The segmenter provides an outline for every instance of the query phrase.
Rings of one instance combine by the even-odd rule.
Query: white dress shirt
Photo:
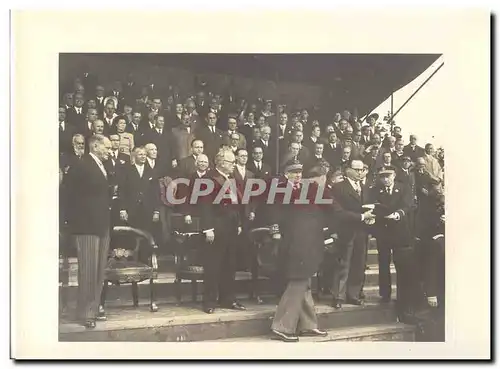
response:
[[[144,169],[144,165],[135,164],[135,168],[136,167],[139,174],[141,178],[143,177]]]
[[[95,154],[91,153],[89,153],[90,155],[95,161],[99,167],[104,176],[107,178],[107,173],[105,168],[101,161]]]
[[[150,167],[154,169],[155,165],[155,160],[148,157],[147,160],[150,166]]]

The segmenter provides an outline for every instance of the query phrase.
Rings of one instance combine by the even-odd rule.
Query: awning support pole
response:
[[[280,102],[279,85],[279,74],[280,73],[276,72],[276,90],[277,94],[276,103],[276,117],[275,121],[276,121],[275,125],[276,149],[275,156],[276,154],[276,168],[275,170],[276,174],[279,174],[280,154],[279,156],[280,151],[279,142],[279,133],[278,135],[279,129],[280,114],[279,111]]]
[[[391,124],[395,117],[408,103],[422,88],[441,68],[444,64],[444,61],[419,87],[403,104],[393,115],[391,112]]]

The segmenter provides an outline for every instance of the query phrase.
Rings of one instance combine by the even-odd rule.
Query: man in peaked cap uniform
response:
[[[322,259],[323,243],[323,215],[311,206],[311,211],[305,207],[295,211],[291,211],[290,205],[279,203],[274,205],[273,210],[279,209],[273,216],[278,230],[272,238],[281,238],[280,231],[284,235],[280,243],[279,258],[279,269],[282,276],[287,285],[279,303],[271,328],[275,339],[279,339],[286,342],[297,342],[299,339],[296,333],[298,328],[302,334],[321,336],[326,336],[327,332],[318,329],[318,323],[310,286],[310,279],[318,269]],[[293,187],[291,199],[299,198],[303,165],[296,160],[291,159],[284,168],[284,176],[279,183],[278,188]]]
[[[303,165],[295,159],[288,161],[284,169],[284,176],[277,186],[281,189],[287,188],[291,191],[290,202],[283,201],[279,198],[274,203],[271,216],[274,224],[273,238],[280,240],[278,255],[280,276],[286,286],[279,302],[271,328],[274,338],[287,342],[297,342],[300,336],[326,336],[327,332],[319,329],[310,286],[310,280],[319,269],[323,260],[324,242],[323,228],[326,220],[337,216],[340,220],[353,219],[359,219],[361,215],[345,210],[324,191],[322,198],[331,200],[329,204],[319,204],[315,200],[320,189],[318,183],[311,182],[307,188],[301,181]],[[307,204],[295,204],[294,199],[300,199],[301,191],[306,191]]]
[[[391,284],[390,265],[392,252],[397,275],[397,299],[396,308],[399,320],[411,323],[413,315],[413,311],[416,294],[415,281],[413,244],[410,235],[408,216],[411,209],[411,191],[401,183],[395,181],[396,167],[383,167],[378,170],[378,183],[371,188],[369,201],[375,205],[374,213],[376,217],[374,227],[374,235],[377,240],[377,244],[379,264],[379,293],[383,302],[389,302],[391,298]]]

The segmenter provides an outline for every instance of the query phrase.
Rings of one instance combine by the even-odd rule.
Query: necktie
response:
[[[390,187],[386,187],[386,193],[390,195],[391,194],[390,189]]]
[[[62,122],[60,122],[60,130],[63,131],[64,131],[64,127]]]
[[[355,189],[359,196],[361,193],[361,188],[360,183],[359,181],[355,181]]]

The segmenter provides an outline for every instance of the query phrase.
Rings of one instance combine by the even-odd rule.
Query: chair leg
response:
[[[197,280],[196,279],[192,279],[191,281],[192,289],[192,301],[196,303],[197,302],[198,288]]]
[[[100,304],[100,308],[104,309],[105,305],[106,297],[109,281],[107,280],[105,280],[103,286],[101,294]]]
[[[182,285],[181,283],[181,279],[177,278],[176,278],[174,282],[175,287],[175,291],[177,302],[180,304],[182,301],[182,293],[181,289]]]
[[[155,296],[156,298],[155,289],[155,285],[154,280],[152,277],[150,280],[150,311],[153,312],[157,312],[158,310],[158,306],[156,305]]]
[[[138,287],[137,282],[132,282],[132,293],[133,303],[134,307],[138,307],[139,303],[138,302]]]

